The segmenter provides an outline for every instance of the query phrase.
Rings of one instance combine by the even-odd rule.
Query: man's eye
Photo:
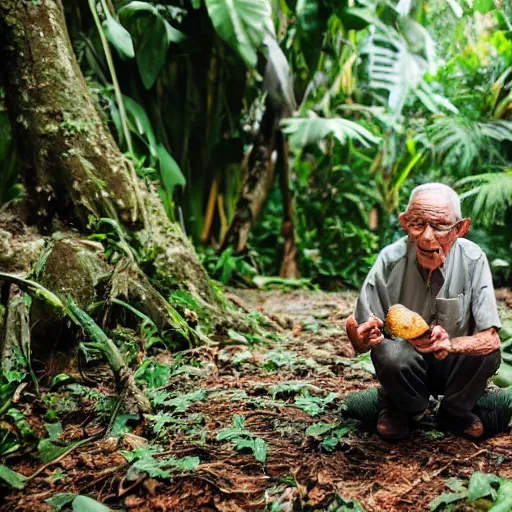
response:
[[[443,232],[449,231],[453,226],[451,225],[431,225],[432,229],[436,231]]]

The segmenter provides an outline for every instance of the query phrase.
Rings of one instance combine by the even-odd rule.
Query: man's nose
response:
[[[423,238],[427,240],[431,240],[434,239],[434,232],[430,224],[427,224],[423,232]]]

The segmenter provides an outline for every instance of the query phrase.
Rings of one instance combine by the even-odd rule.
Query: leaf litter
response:
[[[243,301],[287,328],[257,340],[229,332],[229,344],[198,347],[178,355],[162,352],[139,371],[148,385],[147,394],[155,409],[141,420],[128,414],[119,414],[111,426],[110,436],[98,436],[109,423],[116,398],[112,380],[105,368],[98,370],[96,387],[66,382],[56,391],[42,390],[44,401],[22,395],[16,409],[24,412],[26,431],[45,440],[40,454],[6,455],[6,466],[0,466],[0,477],[14,488],[1,487],[0,511],[29,510],[33,511],[70,510],[86,496],[112,509],[143,512],[150,510],[218,510],[224,512],[250,510],[289,511],[293,510],[374,511],[472,510],[465,500],[477,496],[480,501],[506,494],[512,474],[512,439],[507,432],[477,444],[436,430],[434,425],[424,424],[406,441],[394,445],[380,440],[373,430],[343,416],[342,399],[349,392],[367,389],[376,385],[369,357],[355,357],[344,332],[343,322],[354,306],[354,293],[330,293],[307,290],[283,291],[236,290]]]

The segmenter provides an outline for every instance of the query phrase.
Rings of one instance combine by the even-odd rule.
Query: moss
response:
[[[82,309],[97,300],[96,286],[100,280],[107,272],[107,268],[94,251],[85,247],[77,241],[72,239],[64,239],[53,242],[37,277],[40,283],[58,295],[71,296]]]

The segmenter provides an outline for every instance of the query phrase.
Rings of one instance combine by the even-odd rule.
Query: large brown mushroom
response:
[[[429,330],[429,326],[421,316],[400,304],[396,304],[389,308],[386,318],[386,330],[393,336],[406,339],[413,339],[423,335]]]

